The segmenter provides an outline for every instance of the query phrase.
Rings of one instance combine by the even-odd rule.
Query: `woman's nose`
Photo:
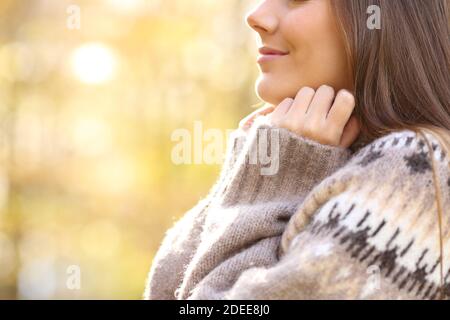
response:
[[[246,17],[246,21],[249,27],[259,33],[272,33],[276,30],[277,26],[277,19],[274,13],[274,8],[269,8],[268,1],[264,1],[249,12]]]

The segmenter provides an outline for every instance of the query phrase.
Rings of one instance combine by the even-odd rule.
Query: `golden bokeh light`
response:
[[[176,165],[170,157],[175,144],[170,137],[175,130],[185,128],[197,139],[193,132],[195,121],[201,121],[203,129],[230,130],[259,102],[253,90],[257,69],[250,30],[244,23],[245,10],[256,0],[170,0],[96,0],[60,1],[34,0],[32,6],[26,1],[0,0],[0,135],[0,299],[141,299],[150,266],[166,230],[209,191],[220,170],[219,164]],[[68,271],[78,267],[81,274],[81,288],[74,290],[67,287]],[[79,28],[71,28],[67,21],[80,21]]]
[[[81,46],[76,49],[71,56],[71,60],[73,71],[77,78],[82,82],[88,84],[99,84],[104,83],[112,79],[116,71],[117,65],[117,58],[112,49],[101,43],[89,43]]]

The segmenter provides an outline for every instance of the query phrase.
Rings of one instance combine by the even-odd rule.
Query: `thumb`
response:
[[[356,116],[352,115],[344,127],[339,146],[346,148],[349,148],[358,137],[361,130],[360,131],[360,126],[359,122],[356,117]]]

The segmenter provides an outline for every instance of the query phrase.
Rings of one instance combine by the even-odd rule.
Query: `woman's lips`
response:
[[[263,54],[259,56],[257,60],[258,63],[263,63],[273,61],[277,59],[281,58],[287,55],[288,54]]]
[[[287,55],[289,53],[283,51],[268,47],[262,47],[258,50],[260,54],[260,55],[257,61],[259,63],[268,62]]]

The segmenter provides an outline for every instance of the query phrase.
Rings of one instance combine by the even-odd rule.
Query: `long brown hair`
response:
[[[432,147],[423,132],[428,132],[438,139],[445,152],[449,157],[450,143],[450,28],[449,0],[330,0],[335,15],[346,45],[356,101],[354,113],[360,122],[362,135],[369,141],[398,130],[409,129],[423,136],[430,151]],[[444,285],[443,270],[442,205],[440,183],[439,185],[432,155],[433,174],[436,190],[436,197],[440,243],[440,262],[441,290]],[[376,5],[380,10],[381,28],[372,30],[367,27],[368,9],[372,5]]]

